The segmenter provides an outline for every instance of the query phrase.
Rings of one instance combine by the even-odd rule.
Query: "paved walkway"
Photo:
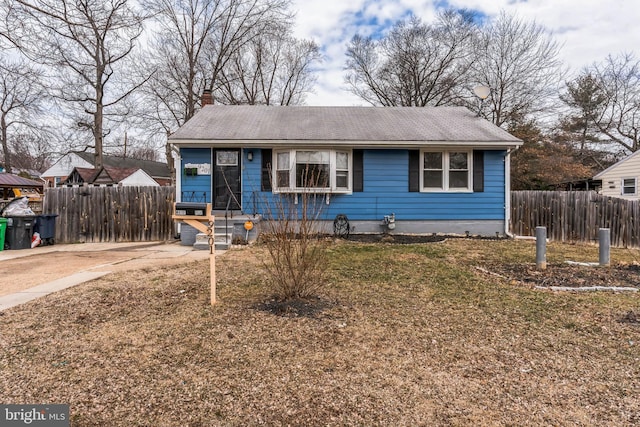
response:
[[[209,258],[209,252],[205,250],[196,250],[188,246],[182,246],[177,242],[168,243],[162,242],[139,242],[137,243],[90,243],[46,246],[29,249],[0,251],[0,284],[16,286],[7,267],[14,260],[19,260],[24,257],[33,257],[33,262],[40,264],[44,262],[53,262],[40,255],[59,252],[80,253],[84,256],[89,256],[99,260],[106,257],[106,251],[123,251],[123,256],[111,262],[101,263],[87,267],[86,265],[68,266],[63,277],[23,289],[18,288],[15,292],[0,296],[0,311],[22,304],[57,291],[71,287],[103,276],[112,272],[182,263],[194,260]],[[225,251],[216,251],[217,256]]]

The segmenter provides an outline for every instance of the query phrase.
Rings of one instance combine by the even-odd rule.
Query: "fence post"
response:
[[[599,266],[610,266],[610,228],[599,228]]]
[[[536,234],[536,265],[537,269],[545,270],[547,266],[546,255],[546,239],[547,235],[546,231],[546,227],[537,226],[535,236]]]

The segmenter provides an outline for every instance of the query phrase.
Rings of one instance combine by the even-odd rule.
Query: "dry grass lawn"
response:
[[[535,290],[516,277],[507,279],[479,271],[505,264],[531,263],[536,259],[534,242],[453,239],[440,243],[410,245],[335,243],[329,249],[331,283],[318,299],[285,306],[269,299],[270,291],[264,287],[260,246],[230,251],[218,259],[218,306],[208,306],[208,262],[112,275],[0,313],[0,403],[70,403],[73,426],[391,425],[395,426],[592,425],[640,425],[640,322],[640,294],[593,293],[574,294]],[[550,244],[549,262],[598,260],[596,247]],[[612,261],[630,264],[640,260],[638,251],[613,250]],[[615,276],[616,267],[605,270]]]

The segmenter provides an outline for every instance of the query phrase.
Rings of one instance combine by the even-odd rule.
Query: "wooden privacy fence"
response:
[[[545,226],[547,230],[547,237],[552,240],[571,242],[593,242],[597,240],[599,228],[610,228],[611,244],[616,247],[635,248],[640,248],[640,201],[635,201],[604,196],[592,192],[578,191],[574,192],[552,191],[513,191],[511,195],[511,219],[510,228],[512,233],[523,236],[535,236],[535,226]]]
[[[57,214],[55,239],[57,243],[162,241],[172,239],[175,234],[174,222],[171,217],[176,187],[77,187],[75,188],[56,188],[46,189],[43,212],[47,214]]]

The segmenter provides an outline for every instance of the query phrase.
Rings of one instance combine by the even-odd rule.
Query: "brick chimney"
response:
[[[204,89],[202,94],[201,101],[201,106],[204,107],[205,105],[209,105],[213,104],[213,100],[211,90],[209,89]]]

